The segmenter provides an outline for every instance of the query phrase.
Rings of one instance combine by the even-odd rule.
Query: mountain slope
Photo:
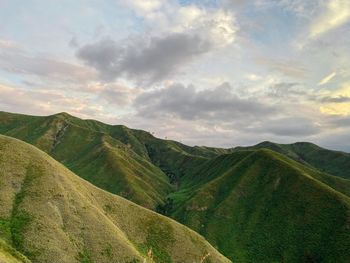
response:
[[[291,144],[279,144],[271,142],[266,141],[250,147],[238,147],[234,150],[251,149],[260,149],[264,148],[273,150],[280,153],[301,163],[310,165],[316,168],[321,171],[348,179],[350,179],[350,154],[344,152],[328,150],[311,143],[303,142],[299,142]]]
[[[257,150],[255,151],[242,151],[227,155],[220,156],[203,165],[191,174],[186,175],[178,193],[172,194],[174,205],[171,215],[179,221],[187,225],[204,236],[225,255],[235,262],[347,262],[350,257],[348,246],[350,242],[350,200],[348,196],[350,187],[350,181],[326,175],[302,165],[270,150]],[[324,183],[332,180],[332,187]]]
[[[13,114],[0,113],[0,133],[21,139],[34,145],[46,152],[83,178],[91,182],[97,186],[110,192],[121,195],[146,207],[153,208],[157,206],[168,192],[173,190],[166,175],[157,167],[152,164],[147,158],[143,158],[132,150],[129,146],[112,137],[106,133],[99,126],[99,122],[88,121],[84,121],[66,114],[61,114],[45,117],[37,117]]]
[[[331,175],[320,171],[324,168],[325,159],[317,147],[311,144],[304,144],[288,147],[265,142],[252,148],[221,149],[201,147],[190,147],[177,142],[159,139],[144,131],[130,129],[124,126],[114,126],[91,120],[82,120],[64,113],[43,117],[37,117],[0,112],[0,132],[22,139],[41,148],[82,177],[102,188],[113,193],[117,193],[144,206],[154,209],[183,223],[205,236],[219,251],[235,262],[347,262],[350,224],[349,200],[350,192],[350,180]],[[333,156],[327,164],[332,169],[339,165],[339,172],[350,164],[346,154],[341,158],[335,158],[337,152],[326,150],[326,156]],[[270,148],[275,151],[259,149]]]
[[[146,207],[153,209],[163,204],[167,194],[173,191],[176,184],[186,167],[193,166],[193,162],[199,162],[226,152],[228,150],[205,147],[190,147],[174,141],[163,140],[156,138],[146,131],[133,130],[121,125],[112,126],[93,120],[82,120],[65,113],[42,117],[0,112],[0,133],[23,140],[38,147],[62,163],[78,175],[99,187],[113,193],[118,194]]]
[[[229,262],[200,236],[194,232],[174,221],[130,202],[120,197],[111,194],[99,189],[78,177],[43,152],[21,141],[0,135],[0,204],[0,216],[1,220],[0,229],[0,236],[6,243],[25,255],[34,262],[58,262],[62,263],[87,262],[142,262],[145,258],[149,263],[153,254],[154,262],[200,262],[205,255],[209,254],[206,262]],[[0,248],[0,258],[4,255]]]

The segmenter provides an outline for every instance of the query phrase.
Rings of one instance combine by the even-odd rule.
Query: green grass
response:
[[[186,201],[179,204],[173,214],[175,218],[202,234],[223,253],[235,262],[346,262],[350,256],[347,247],[350,241],[350,232],[348,224],[348,217],[350,210],[350,199],[345,195],[340,193],[312,176],[318,173],[273,152],[262,150],[260,151],[247,151],[217,158],[211,165],[217,163],[217,170],[214,166],[211,171],[217,171],[208,182],[205,178],[204,185],[200,174],[191,175],[197,179],[198,185]],[[233,161],[232,166],[227,166],[226,171],[221,166],[220,160],[225,164],[229,159]],[[237,154],[246,157],[235,161]]]
[[[167,250],[172,246],[175,241],[173,237],[173,228],[169,225],[162,225],[159,227],[155,227],[157,224],[157,222],[153,220],[147,222],[148,227],[147,228],[147,232],[146,243],[142,244],[141,248],[145,255],[151,250],[153,254],[155,262],[160,262],[169,263],[173,262]]]
[[[32,218],[32,217],[27,211],[23,210],[20,206],[24,198],[29,194],[28,189],[35,177],[39,175],[41,171],[34,170],[36,169],[32,167],[28,167],[26,176],[25,177],[23,183],[19,192],[15,194],[10,222],[10,230],[12,243],[15,249],[25,254],[26,252],[24,246],[24,232],[26,228],[29,224]]]
[[[30,263],[31,261],[22,254],[15,249],[11,246],[5,241],[0,238],[0,262],[9,263]]]
[[[77,176],[45,153],[34,147],[16,139],[0,135],[0,199],[2,203],[0,210],[4,218],[10,218],[9,222],[3,219],[1,224],[0,239],[8,238],[8,227],[10,230],[14,251],[23,251],[34,262],[56,262],[69,263],[79,261],[84,263],[97,262],[111,262],[111,258],[121,263],[143,261],[146,255],[145,249],[152,248],[156,262],[170,262],[179,263],[187,260],[196,261],[205,251],[210,252],[215,262],[230,262],[217,251],[203,238],[186,227],[172,220],[98,188]],[[9,255],[2,255],[0,250],[0,261]]]
[[[91,258],[87,249],[82,250],[84,251],[79,252],[78,257],[80,263],[92,263]]]
[[[93,120],[82,120],[64,113],[43,117],[35,117],[1,112],[0,117],[0,132],[28,142],[42,149],[81,177],[109,192],[120,195],[141,205],[171,217],[185,224],[204,236],[217,248],[234,262],[346,262],[350,255],[347,247],[350,242],[349,211],[350,182],[349,177],[350,154],[327,150],[310,143],[300,143],[285,145],[266,142],[247,148],[224,149],[204,147],[190,147],[174,141],[159,139],[144,131],[131,129],[120,125],[109,125]],[[141,262],[151,247],[156,262],[180,262],[172,252],[181,235],[182,240],[188,239],[187,234],[170,234],[173,224],[163,225],[159,223],[162,219],[137,221],[133,208],[121,208],[113,203],[98,200],[98,204],[103,214],[118,222],[129,241],[128,249],[138,251],[138,255],[127,259]],[[109,240],[112,250],[105,244],[96,252],[88,251],[93,261],[96,253],[104,257],[115,256],[114,243]],[[8,236],[8,224],[5,219],[0,225],[0,233]],[[195,258],[196,263],[208,252],[200,247]],[[89,204],[84,204],[84,215],[90,211]],[[84,224],[81,235],[89,235]],[[139,241],[130,237],[142,236]],[[207,261],[216,262],[210,256]],[[186,251],[192,251],[193,246]]]
[[[237,147],[236,150],[249,149],[259,149],[266,148],[278,152],[303,164],[312,166],[322,172],[328,173],[332,175],[339,176],[345,178],[350,179],[350,154],[348,153],[338,151],[334,151],[322,148],[314,144],[305,142],[300,142],[292,144],[280,144],[269,142],[264,142],[254,146],[248,147]]]

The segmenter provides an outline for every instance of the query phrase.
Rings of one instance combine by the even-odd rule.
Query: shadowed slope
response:
[[[349,181],[326,175],[304,166],[270,150],[259,150],[257,151],[242,151],[228,155],[219,156],[204,165],[192,174],[186,175],[180,191],[173,195],[175,206],[172,216],[203,235],[224,254],[235,262],[347,262],[350,257],[348,246],[350,242],[350,200],[348,196],[350,185]],[[326,180],[332,180],[332,187],[325,184]],[[336,191],[340,189],[343,193]]]
[[[4,136],[0,136],[0,208],[0,237],[27,256],[34,262],[102,262],[142,262],[147,257],[147,253],[152,249],[155,262],[199,262],[204,255],[211,253],[207,262],[229,262],[212,247],[200,236],[194,232],[170,219],[143,208],[124,199],[101,190],[78,177],[47,155],[34,147],[20,141]],[[154,262],[148,258],[146,262]]]

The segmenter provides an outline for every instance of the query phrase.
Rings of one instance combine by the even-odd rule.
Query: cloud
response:
[[[329,92],[326,96],[322,97],[321,98],[321,102],[325,102],[320,107],[320,112],[327,115],[339,115],[346,116],[350,115],[350,84],[348,81],[347,83],[343,83],[339,88],[333,91]]]
[[[318,84],[318,86],[321,86],[326,84],[332,80],[336,75],[336,72],[332,72],[332,73],[324,77]]]
[[[185,5],[181,5],[178,1],[165,1],[153,0],[149,1],[135,0],[123,1],[123,5],[134,11],[139,17],[143,19],[143,24],[146,25],[150,34],[162,35],[171,33],[178,33],[197,34],[218,46],[225,46],[232,43],[235,38],[235,34],[238,29],[234,14],[226,8],[205,8],[199,5],[189,3]]]
[[[327,3],[325,12],[320,15],[312,24],[310,29],[309,38],[316,38],[326,33],[331,30],[336,28],[346,23],[350,20],[350,2],[347,0],[331,0]]]
[[[147,118],[153,118],[159,116],[175,117],[187,120],[214,120],[218,122],[223,121],[234,121],[238,118],[259,118],[273,113],[275,109],[273,107],[265,105],[252,99],[240,98],[232,92],[232,88],[227,83],[211,89],[197,91],[194,86],[185,86],[178,83],[162,89],[143,93],[135,100],[134,105],[140,115]]]
[[[191,85],[176,83],[163,88],[154,90],[144,90],[136,98],[133,103],[136,113],[125,124],[131,123],[140,127],[144,127],[148,130],[155,131],[157,136],[181,140],[182,142],[199,145],[228,146],[247,144],[252,144],[267,139],[282,142],[292,142],[298,140],[305,140],[318,136],[324,132],[327,123],[320,122],[318,109],[312,110],[298,100],[291,101],[287,100],[277,100],[269,94],[261,94],[257,97],[250,94],[242,94],[238,96],[235,89],[228,83],[209,89],[198,89]],[[276,83],[276,89],[296,89],[301,84],[295,83]]]
[[[286,76],[294,78],[302,78],[306,76],[307,70],[298,63],[298,62],[287,59],[264,58],[263,58],[259,58],[255,59],[256,63],[263,66],[266,66],[271,70],[279,72]]]
[[[350,128],[350,117],[348,116],[331,116],[331,118],[328,116],[329,119],[328,120],[331,125],[333,125],[333,128],[339,128],[341,127]]]
[[[101,108],[93,105],[88,101],[70,96],[61,91],[47,90],[31,90],[8,86],[4,85],[0,85],[0,108],[5,111],[16,112],[31,114],[45,115],[65,111],[83,117],[91,116],[100,117],[101,112]]]
[[[134,9],[135,11],[141,15],[145,15],[155,11],[159,9],[162,5],[162,1],[160,0],[150,0],[146,1],[142,0],[128,0],[130,1],[125,1],[123,4],[129,7]]]
[[[279,98],[283,98],[284,99],[288,97],[289,98],[296,97],[299,99],[302,97],[306,97],[304,96],[308,94],[307,93],[304,89],[300,84],[301,83],[293,82],[279,82],[272,85],[268,88],[267,95],[271,97]]]
[[[176,1],[160,1],[156,0],[146,1],[133,0],[120,3],[125,7],[131,9],[142,22],[141,27],[147,32],[117,42],[111,37],[102,39],[96,42],[81,46],[76,53],[78,58],[82,59],[85,63],[97,69],[104,80],[109,81],[119,78],[127,78],[138,83],[149,84],[163,80],[179,72],[192,62],[209,52],[215,51],[228,46],[234,42],[237,29],[235,18],[232,12],[218,8],[209,10],[193,4],[181,5]]]
[[[324,103],[350,103],[350,97],[348,96],[339,96],[335,97],[331,96],[323,96],[325,97],[321,97],[319,100]]]
[[[112,80],[119,77],[124,77],[141,82],[146,82],[151,83],[161,80],[178,71],[180,68],[199,56],[207,52],[211,49],[211,43],[206,40],[201,38],[197,35],[191,35],[183,33],[176,33],[160,37],[150,37],[142,42],[139,40],[130,42],[124,45],[116,42],[110,39],[104,39],[92,44],[86,45],[80,48],[77,52],[77,57],[83,60],[87,64],[99,71],[103,79],[108,80]]]
[[[11,73],[18,74],[33,75],[53,80],[80,82],[86,82],[86,81],[94,78],[96,74],[94,70],[78,65],[76,65],[55,59],[39,56],[35,54],[31,54],[17,46],[10,42],[0,45],[0,69]]]
[[[98,98],[102,99],[112,106],[123,108],[124,107],[131,105],[131,104],[135,98],[140,92],[138,89],[133,89],[128,87],[124,85],[116,84],[101,84],[99,88],[98,89]]]
[[[265,124],[261,129],[262,132],[267,132],[279,136],[294,137],[303,137],[312,135],[317,134],[321,131],[321,127],[314,121],[305,117],[284,117],[282,118],[276,119],[268,121],[266,126]],[[256,129],[259,130],[259,128]]]

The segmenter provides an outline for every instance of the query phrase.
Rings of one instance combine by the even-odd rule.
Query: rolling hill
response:
[[[174,218],[195,230],[204,236],[222,253],[235,262],[349,262],[350,254],[349,246],[350,242],[350,181],[320,173],[319,171],[304,166],[273,151],[264,149],[262,150],[241,151],[226,155],[222,155],[208,162],[183,178],[183,184],[180,191],[171,195],[173,206],[169,214]]]
[[[217,252],[202,236],[172,220],[98,188],[80,178],[45,153],[34,147],[16,139],[0,135],[0,248],[0,260],[7,262],[31,262],[69,263],[116,262],[120,263],[153,262],[203,262],[231,262]]]
[[[347,178],[350,164],[350,154],[328,150],[309,143],[298,143],[287,145],[264,142],[255,146],[226,149],[203,147],[190,147],[174,141],[160,139],[145,131],[132,129],[119,125],[109,125],[93,120],[82,120],[65,113],[40,117],[0,112],[0,133],[23,140],[41,149],[63,164],[78,175],[95,185],[112,193],[118,194],[143,206],[155,210],[188,226],[202,235],[219,251],[234,262],[348,262],[350,238],[350,182]]]
[[[186,167],[192,165],[192,161],[199,162],[226,152],[228,150],[205,147],[190,147],[174,141],[159,139],[144,131],[130,129],[121,125],[109,125],[93,120],[82,120],[65,113],[42,117],[0,112],[0,134],[6,135],[20,139],[34,145],[49,154],[77,174],[95,185],[112,193],[118,194],[143,206],[154,209],[159,205],[164,204],[165,197],[176,188],[176,183]]]

